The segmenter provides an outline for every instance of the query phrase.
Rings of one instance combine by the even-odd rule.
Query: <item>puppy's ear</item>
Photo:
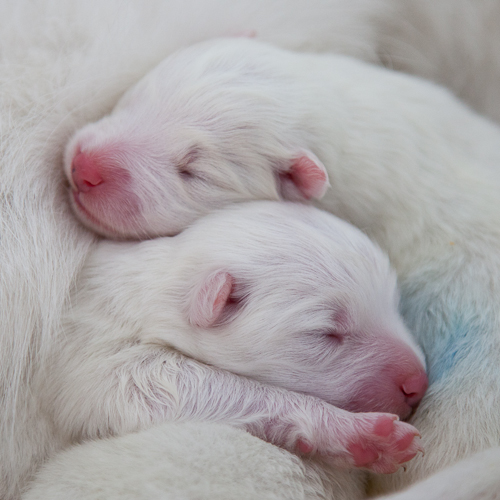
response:
[[[330,185],[328,175],[325,167],[321,161],[310,151],[300,149],[291,159],[288,168],[279,174],[280,190],[283,198],[294,201],[299,201],[300,198],[308,200],[312,198],[321,199],[324,195]]]
[[[221,316],[225,308],[229,301],[234,284],[234,280],[231,274],[222,270],[218,270],[211,273],[202,280],[198,287],[195,288],[191,297],[188,315],[189,322],[194,326],[206,328],[213,326]]]

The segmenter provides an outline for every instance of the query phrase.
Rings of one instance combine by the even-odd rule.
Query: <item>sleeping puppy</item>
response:
[[[396,417],[407,417],[420,401],[427,387],[423,356],[397,313],[398,297],[395,275],[383,253],[353,226],[309,206],[268,202],[256,202],[228,208],[203,218],[175,238],[164,238],[137,243],[102,241],[86,263],[78,281],[53,358],[39,388],[46,411],[51,414],[55,426],[67,442],[127,433],[165,421],[218,421],[240,427],[265,440],[302,455],[319,454],[336,466],[363,468],[385,473],[393,472],[420,450],[417,430]]]

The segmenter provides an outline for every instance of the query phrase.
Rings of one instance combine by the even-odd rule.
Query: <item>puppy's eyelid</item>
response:
[[[341,333],[335,329],[331,329],[324,332],[325,336],[336,342],[341,343],[344,341],[345,334]]]
[[[179,174],[182,178],[188,179],[196,177],[195,176],[195,175],[186,165],[182,164],[177,166],[177,170]]]

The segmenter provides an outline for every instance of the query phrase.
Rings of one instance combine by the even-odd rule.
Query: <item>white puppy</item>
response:
[[[427,456],[411,463],[408,474],[396,476],[403,485],[476,450],[500,443],[499,406],[491,391],[499,392],[498,353],[500,265],[497,249],[500,244],[498,191],[500,187],[500,132],[496,126],[472,113],[444,90],[420,80],[338,56],[296,55],[249,39],[213,41],[184,50],[167,59],[125,95],[111,116],[81,130],[70,143],[66,157],[66,170],[73,184],[75,207],[81,218],[105,235],[128,237],[174,233],[203,213],[228,202],[252,198],[317,199],[319,205],[361,227],[388,252],[402,279],[404,317],[423,344],[428,360],[432,387],[413,420],[424,430]]]
[[[102,242],[84,267],[55,352],[39,388],[45,411],[53,415],[54,425],[67,442],[123,433],[168,420],[209,420],[230,423],[294,452],[324,454],[333,464],[364,467],[379,472],[393,472],[418,452],[417,430],[386,413],[348,413],[318,399],[354,412],[381,411],[407,417],[423,396],[427,386],[423,357],[397,313],[398,296],[395,277],[385,256],[356,228],[319,210],[301,205],[261,202],[230,208],[201,220],[178,236],[137,243]],[[310,394],[318,398],[289,392],[261,383]],[[207,366],[178,354],[174,349],[213,366]],[[214,367],[258,380],[252,381]]]
[[[73,187],[72,199],[77,215],[90,227],[104,235],[113,237],[141,237],[175,234],[204,213],[231,202],[257,198],[303,200],[322,198],[328,187],[328,176],[334,185],[320,205],[352,219],[361,227],[373,229],[365,224],[367,182],[376,185],[385,164],[395,172],[391,182],[379,187],[389,197],[394,183],[406,180],[415,162],[421,169],[437,168],[429,174],[434,184],[466,162],[494,167],[498,156],[498,129],[470,112],[445,92],[431,84],[341,57],[291,54],[248,39],[228,39],[197,45],[169,57],[123,96],[111,115],[80,130],[69,143],[65,157],[65,171]],[[345,211],[343,197],[351,199],[350,188],[360,201],[354,206],[359,220],[355,220]],[[348,169],[353,180],[345,177]]]

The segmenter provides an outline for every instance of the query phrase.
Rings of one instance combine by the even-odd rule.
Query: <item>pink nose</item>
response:
[[[85,193],[89,191],[94,187],[102,183],[103,179],[99,171],[99,167],[96,161],[88,154],[81,152],[75,155],[72,162],[72,178],[75,185],[79,191]]]
[[[416,374],[411,376],[404,381],[401,386],[401,390],[405,396],[406,403],[413,408],[416,407],[423,397],[427,389],[428,385],[428,378],[424,372],[420,372]]]

